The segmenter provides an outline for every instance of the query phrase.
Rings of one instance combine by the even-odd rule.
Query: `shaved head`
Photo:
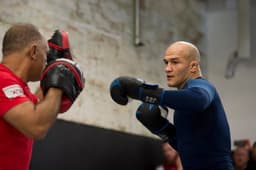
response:
[[[191,43],[183,41],[178,41],[174,43],[169,46],[166,51],[166,55],[168,55],[170,53],[174,50],[176,51],[180,54],[185,57],[190,61],[194,60],[199,61],[200,61],[200,55],[199,51],[197,47]]]
[[[200,56],[199,51],[197,47],[191,43],[183,41],[178,41],[173,43],[172,43],[167,49],[163,60],[165,64],[165,70],[169,88],[170,87],[173,87],[182,88],[186,81],[190,79],[201,77],[200,62]]]

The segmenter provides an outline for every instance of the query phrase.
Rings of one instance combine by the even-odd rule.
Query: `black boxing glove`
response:
[[[146,103],[142,103],[138,108],[136,112],[136,118],[151,132],[156,135],[160,137],[164,142],[169,141],[169,138],[172,138],[176,136],[176,131],[174,125],[172,124],[167,120],[168,110],[167,108],[159,106],[152,104]]]
[[[59,58],[64,58],[72,60],[73,57],[72,56],[70,49],[70,47],[68,33],[64,31],[56,30],[52,36],[48,41],[49,51],[47,57],[47,63],[51,63],[50,62],[55,60]]]
[[[56,60],[47,65],[42,74],[41,77],[40,85],[44,95],[47,93],[48,89],[52,87],[59,88],[63,90],[64,96],[63,94],[60,110],[59,112],[62,113],[68,110],[71,106],[82,90],[83,90],[85,81],[83,74],[83,73],[79,67],[78,64],[71,60],[65,59],[56,59]]]
[[[117,103],[121,105],[126,105],[128,102],[128,97],[135,99],[140,100],[144,102],[155,104],[161,104],[162,102],[163,89],[159,88],[157,84],[151,84],[147,83],[143,80],[125,76],[121,77],[119,77],[113,80],[110,86],[110,94],[113,100]]]

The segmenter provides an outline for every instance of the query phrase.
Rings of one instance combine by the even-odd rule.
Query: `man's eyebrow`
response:
[[[178,60],[180,59],[177,57],[173,58],[165,59],[164,57],[163,61],[165,62]]]

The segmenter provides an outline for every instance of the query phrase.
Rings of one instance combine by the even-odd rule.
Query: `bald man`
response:
[[[139,79],[128,77],[119,77],[112,82],[110,89],[112,99],[117,103],[123,105],[127,104],[128,97],[143,101],[136,112],[137,119],[148,129],[154,134],[158,135],[162,140],[166,141],[179,152],[184,170],[233,170],[231,158],[231,148],[230,131],[229,126],[223,106],[220,98],[215,87],[208,81],[203,78],[200,68],[200,57],[199,50],[191,43],[182,41],[178,41],[170,45],[167,49],[163,60],[165,64],[165,72],[168,86],[177,88],[178,90],[163,89],[156,85],[149,84]],[[174,124],[171,123],[163,116],[162,111],[165,107],[174,109]]]
[[[198,50],[193,44],[186,42],[180,41],[174,43],[168,47],[165,53],[164,62],[166,66],[165,68],[166,76],[168,82],[168,86],[171,87],[175,87],[179,89],[183,87],[187,80],[202,77],[201,71],[199,66],[200,62],[200,55]]]

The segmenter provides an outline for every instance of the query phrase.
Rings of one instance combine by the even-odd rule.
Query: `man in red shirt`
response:
[[[52,75],[47,73],[45,74],[49,83],[46,91],[42,91],[39,89],[36,95],[32,94],[27,84],[30,81],[38,81],[45,67],[47,56],[49,50],[48,43],[35,26],[31,24],[16,24],[7,30],[4,36],[2,51],[3,55],[1,64],[0,65],[0,141],[0,170],[28,170],[31,157],[33,140],[43,138],[52,124],[53,124],[60,109],[65,91],[57,86],[52,86],[51,83]],[[59,75],[53,75],[58,79]],[[41,83],[44,87],[46,85]]]

